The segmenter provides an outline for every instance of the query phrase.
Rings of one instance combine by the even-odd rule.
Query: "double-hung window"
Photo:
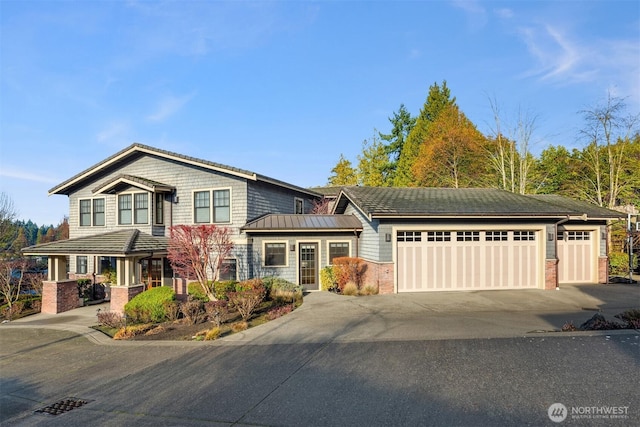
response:
[[[220,190],[204,191],[198,191],[194,192],[194,223],[227,223],[231,222],[231,196],[229,188]]]
[[[95,199],[83,199],[79,200],[79,225],[83,227],[86,226],[105,226],[105,199],[101,198]]]
[[[299,198],[295,198],[294,201],[294,213],[297,214],[303,214],[304,212],[304,203],[303,199]]]
[[[105,199],[93,199],[93,226],[105,226]]]
[[[132,223],[132,194],[123,194],[118,196],[118,208],[119,224],[123,225],[127,225]]]
[[[155,224],[161,225],[164,224],[164,194],[162,193],[155,193]]]
[[[134,204],[135,220],[135,224],[148,224],[148,193],[135,193],[134,196]]]
[[[88,266],[88,257],[86,256],[77,256],[76,259],[76,273],[81,274],[87,274]]]
[[[91,199],[79,200],[79,226],[91,226]]]

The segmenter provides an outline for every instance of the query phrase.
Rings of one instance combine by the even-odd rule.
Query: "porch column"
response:
[[[48,256],[48,281],[62,281],[67,280],[67,265],[66,256],[60,256],[57,255],[53,256]]]
[[[145,290],[144,284],[140,281],[136,258],[117,258],[117,285],[111,287],[111,291],[110,310],[116,312],[123,314],[125,305],[138,294]]]

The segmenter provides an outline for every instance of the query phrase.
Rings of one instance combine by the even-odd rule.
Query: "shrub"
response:
[[[340,290],[342,291],[347,283],[351,282],[356,285],[356,289],[360,289],[361,281],[363,275],[366,270],[366,263],[361,258],[347,257],[333,258],[333,271],[335,280]]]
[[[139,325],[128,326],[120,328],[114,335],[112,339],[117,340],[129,339],[134,337],[145,333],[152,328],[152,325],[146,324]]]
[[[564,324],[561,329],[562,332],[566,332],[577,331],[577,329],[574,325],[572,321],[569,321]]]
[[[91,279],[77,279],[77,284],[78,294],[79,298],[89,299],[91,295],[91,289],[92,283]]]
[[[320,270],[320,276],[321,290],[328,291],[334,289],[336,285],[335,280],[334,270],[332,266],[326,266]]]
[[[346,283],[343,288],[342,290],[342,294],[345,295],[353,296],[358,295],[358,289],[357,285],[353,282],[349,281],[351,282]]]
[[[609,255],[609,266],[610,274],[615,275],[625,275],[629,273],[629,255],[624,252],[611,252]],[[634,254],[633,265],[636,265],[637,260]]]
[[[302,287],[281,278],[272,278],[270,281],[270,285],[267,292],[270,298],[278,303],[289,303],[302,299]]]
[[[218,300],[220,301],[210,301],[205,303],[204,306],[205,311],[209,320],[215,324],[218,328],[222,323],[224,318],[228,311],[228,305],[226,301]]]
[[[202,318],[204,313],[203,306],[203,301],[199,300],[189,297],[187,301],[183,302],[180,309],[185,318],[189,323],[193,324],[197,324]]]
[[[168,301],[164,303],[166,314],[167,320],[172,321],[173,321],[177,320],[181,312],[179,303],[176,301]]]
[[[198,282],[190,282],[187,286],[187,290],[188,294],[191,298],[205,302],[209,300],[200,283]]]
[[[288,314],[292,312],[294,308],[294,304],[289,304],[287,305],[274,307],[269,310],[266,315],[267,320],[274,320],[284,315]]]
[[[630,309],[614,316],[615,317],[622,320],[626,322],[626,327],[632,329],[640,329],[640,309]]]
[[[213,328],[209,330],[208,330],[204,338],[204,340],[215,340],[220,337],[221,331],[219,327],[220,326],[217,326]]]
[[[123,325],[123,320],[120,313],[112,311],[99,311],[97,314],[98,324],[106,326],[112,328],[121,328]]]
[[[229,292],[228,294],[229,302],[238,310],[244,321],[248,320],[259,305],[265,299],[265,289],[261,279],[253,279],[241,282],[236,287],[236,292]]]
[[[33,310],[37,312],[41,312],[42,302],[42,301],[38,299],[39,300],[34,300],[31,305]]]
[[[11,320],[19,317],[22,312],[24,308],[24,303],[21,301],[16,301],[10,306],[5,306],[2,310],[2,316],[7,320]]]
[[[243,331],[248,329],[248,323],[245,321],[240,321],[242,322],[238,322],[234,323],[231,327],[231,330],[235,333]]]
[[[167,320],[168,316],[166,303],[170,302],[175,300],[175,293],[172,288],[160,286],[143,292],[137,295],[125,305],[125,314],[133,323],[140,323],[159,322]]]
[[[376,295],[380,292],[378,286],[370,284],[366,284],[368,285],[364,285],[360,291],[360,295]]]
[[[213,292],[216,299],[221,300],[227,300],[227,293],[235,291],[238,281],[218,281],[213,284]]]

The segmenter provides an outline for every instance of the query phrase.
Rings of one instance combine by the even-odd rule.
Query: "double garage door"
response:
[[[542,287],[541,231],[533,230],[417,231],[397,231],[397,274],[398,292],[411,292],[453,290],[507,289],[538,288]]]

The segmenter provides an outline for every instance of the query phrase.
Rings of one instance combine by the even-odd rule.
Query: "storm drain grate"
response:
[[[69,398],[57,402],[35,411],[38,414],[59,415],[80,407],[90,402],[90,400],[81,399],[73,398]]]

